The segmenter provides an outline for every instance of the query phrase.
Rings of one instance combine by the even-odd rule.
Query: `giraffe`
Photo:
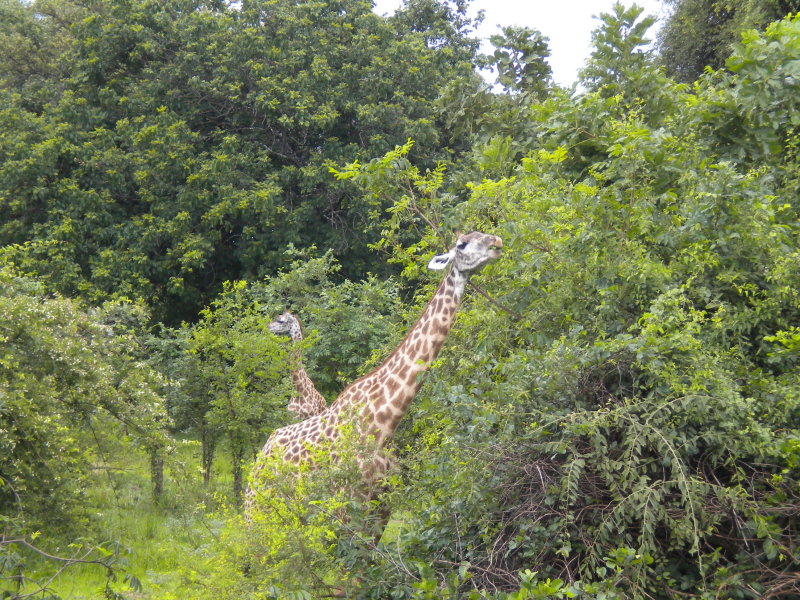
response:
[[[328,407],[325,399],[317,390],[301,364],[299,350],[295,350],[293,358],[295,363],[290,372],[293,385],[298,394],[290,400],[287,409],[302,420],[322,412]],[[302,326],[298,318],[287,309],[267,326],[271,333],[278,335],[289,335],[294,342],[302,341],[303,337]]]
[[[420,387],[422,377],[436,357],[452,326],[469,277],[501,254],[502,238],[478,232],[458,236],[455,246],[445,254],[436,256],[429,263],[429,269],[440,270],[452,265],[419,318],[396,349],[373,371],[348,385],[326,410],[303,421],[277,429],[269,438],[258,456],[252,472],[245,503],[245,516],[249,521],[259,492],[259,476],[269,456],[273,454],[287,463],[311,463],[311,449],[329,443],[334,451],[344,424],[353,422],[360,438],[364,440],[369,454],[358,459],[367,498],[392,461],[384,450]]]

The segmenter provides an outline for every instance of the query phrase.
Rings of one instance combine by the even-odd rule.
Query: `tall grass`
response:
[[[128,599],[187,598],[185,587],[190,586],[187,565],[195,566],[205,559],[205,549],[212,543],[223,524],[223,518],[215,516],[230,508],[232,480],[230,464],[224,452],[218,452],[213,479],[207,487],[203,484],[199,458],[200,450],[196,443],[186,441],[177,445],[165,464],[164,494],[157,502],[152,495],[148,458],[141,453],[132,452],[128,444],[120,444],[97,461],[92,486],[87,492],[86,500],[89,516],[85,530],[66,537],[72,540],[81,539],[92,545],[102,544],[106,549],[118,551],[116,578],[109,583],[110,589]],[[98,564],[77,564],[66,569],[51,582],[49,590],[64,600],[77,600],[102,597],[108,581],[108,571]],[[32,556],[29,571],[38,582],[53,576],[58,565]],[[52,542],[46,545],[60,556],[76,555],[78,549]]]

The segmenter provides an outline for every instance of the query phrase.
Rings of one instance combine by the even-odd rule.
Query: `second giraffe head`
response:
[[[287,309],[268,325],[268,330],[275,335],[287,335],[296,340],[302,339],[302,327],[298,318]]]

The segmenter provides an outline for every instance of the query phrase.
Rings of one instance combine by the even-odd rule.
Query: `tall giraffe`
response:
[[[335,445],[340,438],[343,424],[353,421],[370,454],[360,458],[359,463],[368,495],[376,481],[382,478],[391,460],[383,452],[421,385],[421,377],[435,359],[452,326],[469,277],[501,254],[502,240],[498,237],[477,232],[459,236],[454,247],[445,254],[433,257],[428,266],[438,271],[453,263],[420,317],[400,344],[379,367],[347,386],[326,410],[301,422],[279,428],[270,436],[258,457],[253,469],[245,503],[245,514],[247,518],[252,514],[259,491],[259,476],[269,456],[275,454],[288,463],[310,462],[312,448],[327,444]]]
[[[293,366],[290,372],[293,385],[298,394],[290,400],[287,409],[302,420],[322,412],[328,407],[325,399],[317,390],[302,365],[299,350],[295,349],[293,353]],[[270,332],[277,335],[288,335],[296,343],[303,339],[302,325],[297,317],[287,309],[267,326]]]

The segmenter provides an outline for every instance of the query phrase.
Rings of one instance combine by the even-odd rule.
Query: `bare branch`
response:
[[[512,316],[516,320],[520,320],[523,318],[521,314],[505,306],[493,298],[486,292],[480,287],[471,281],[469,281],[469,285],[491,303],[508,314]]]

